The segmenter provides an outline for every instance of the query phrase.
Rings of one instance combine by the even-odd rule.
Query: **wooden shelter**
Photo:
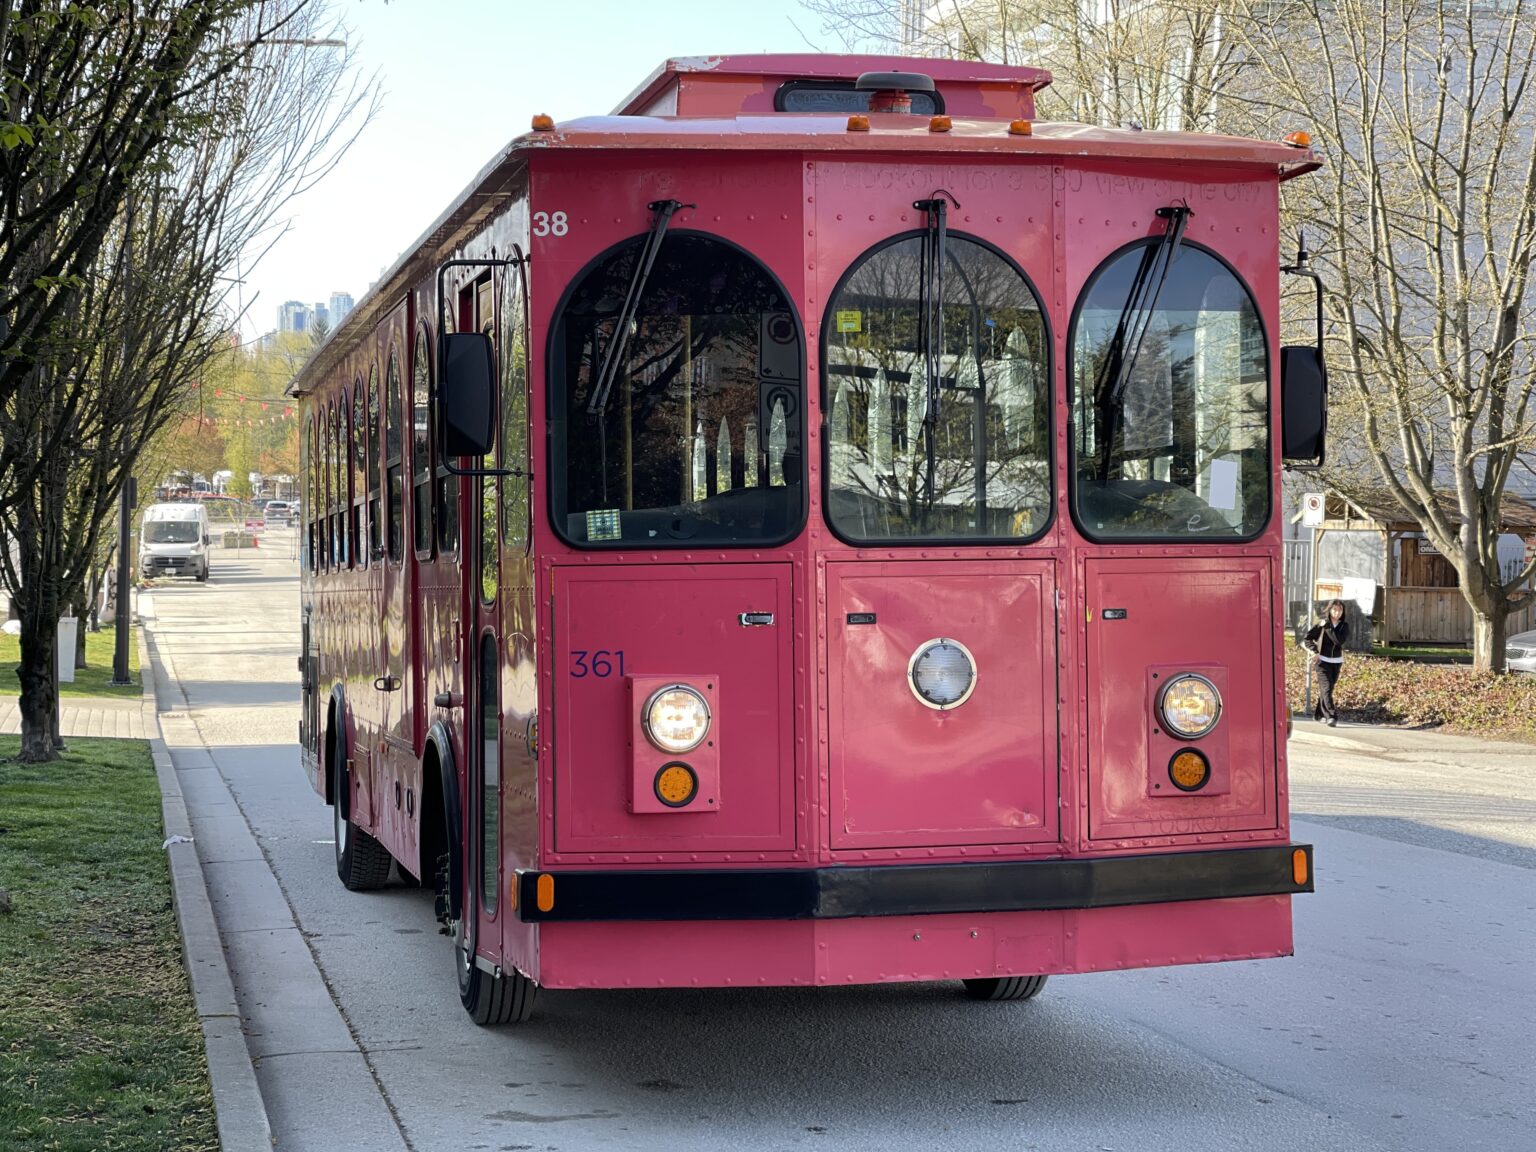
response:
[[[1324,599],[1337,594],[1317,572],[1319,547],[1328,532],[1368,532],[1380,535],[1384,546],[1376,609],[1372,616],[1375,643],[1470,645],[1473,632],[1473,612],[1458,588],[1455,566],[1436,550],[1417,522],[1409,518],[1389,491],[1342,493],[1331,490],[1325,493],[1324,520],[1314,527],[1312,587],[1315,598]],[[1536,507],[1507,493],[1501,503],[1503,533],[1536,540]],[[1509,615],[1508,635],[1536,628],[1536,598],[1528,597],[1524,606]],[[1460,520],[1453,495],[1442,493],[1438,503],[1454,524]]]

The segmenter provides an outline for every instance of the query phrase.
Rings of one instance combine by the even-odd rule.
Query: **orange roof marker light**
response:
[[[531,127],[533,131],[542,132],[548,132],[553,131],[555,127],[555,123],[552,117],[547,114],[540,113],[532,116]]]
[[[931,118],[929,125],[929,131],[933,133],[943,133],[951,131],[952,127],[952,121],[950,117],[945,115],[936,115]]]
[[[868,116],[861,114],[853,114],[848,117],[847,126],[847,131],[852,132],[868,132],[870,129],[870,124]]]
[[[1032,135],[1032,122],[1025,119],[1016,119],[1010,122],[1008,129],[1009,134],[1019,136],[1027,136]]]
[[[1306,149],[1311,147],[1312,141],[1310,133],[1298,130],[1287,134],[1283,137],[1283,143],[1293,148]]]

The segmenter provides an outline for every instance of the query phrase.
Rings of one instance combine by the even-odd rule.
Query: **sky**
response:
[[[503,0],[331,0],[335,11],[349,27],[348,49],[362,75],[378,74],[383,104],[333,171],[283,212],[287,227],[255,268],[243,268],[237,303],[247,309],[241,332],[248,340],[274,329],[282,302],[326,303],[333,292],[349,292],[356,300],[411,245],[506,143],[529,130],[531,116],[544,111],[559,121],[609,112],[664,60],[675,56],[838,49],[838,44],[796,0]]]

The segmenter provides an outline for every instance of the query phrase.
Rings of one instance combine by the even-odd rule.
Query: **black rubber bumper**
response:
[[[515,878],[517,915],[526,922],[831,919],[871,916],[1078,909],[1294,894],[1313,891],[1312,846],[1292,845],[1102,858],[768,870],[518,871]],[[1297,852],[1305,855],[1305,869],[1297,868]]]

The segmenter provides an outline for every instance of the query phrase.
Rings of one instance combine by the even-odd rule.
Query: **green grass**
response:
[[[136,636],[131,631],[128,649],[131,684],[124,686],[111,685],[115,643],[115,627],[103,627],[98,633],[86,632],[86,669],[75,669],[75,681],[59,685],[61,696],[113,696],[138,697],[142,691],[139,680],[139,657]],[[20,659],[20,638],[0,633],[0,695],[17,695],[21,691],[16,672]]]
[[[1470,649],[1451,646],[1413,646],[1372,644],[1372,655],[1395,660],[1417,660],[1433,662],[1455,662],[1470,663],[1473,654]]]
[[[10,894],[11,912],[0,912],[0,1152],[211,1152],[219,1147],[202,1038],[184,968],[171,904],[158,789],[147,745],[136,741],[74,739],[60,761],[42,765],[17,764],[18,739],[0,736],[0,887]]]

